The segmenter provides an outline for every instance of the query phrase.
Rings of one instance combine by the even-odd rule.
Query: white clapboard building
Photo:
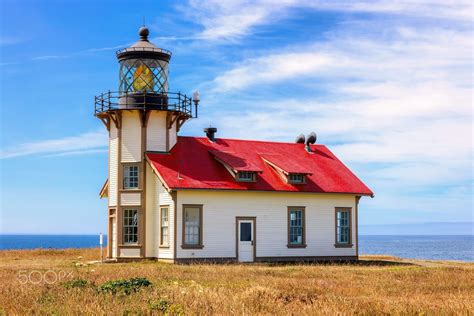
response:
[[[240,262],[275,261],[354,260],[358,258],[358,201],[363,196],[373,196],[372,192],[324,145],[315,144],[315,134],[298,137],[295,143],[260,141],[216,138],[216,128],[206,128],[204,137],[188,137],[178,136],[181,127],[189,119],[197,117],[199,94],[194,92],[192,99],[181,93],[171,93],[168,88],[168,67],[172,52],[157,47],[148,41],[149,30],[143,26],[139,31],[140,40],[130,47],[117,52],[120,69],[119,91],[101,94],[95,98],[95,115],[103,122],[109,133],[109,165],[108,179],[99,194],[108,199],[108,259],[123,260],[151,258],[172,262],[209,261]]]

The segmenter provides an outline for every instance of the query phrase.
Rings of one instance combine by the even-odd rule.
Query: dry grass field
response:
[[[98,249],[69,249],[65,250],[40,250],[0,251],[0,314],[159,314],[336,314],[470,314],[474,309],[474,264],[449,262],[404,260],[388,257],[364,257],[358,264],[338,264],[276,265],[266,264],[244,265],[214,265],[210,264],[190,265],[174,265],[149,261],[136,263],[86,264],[98,257]],[[103,285],[106,281],[137,277],[148,279],[153,284],[141,287],[143,282],[130,286],[113,284]]]

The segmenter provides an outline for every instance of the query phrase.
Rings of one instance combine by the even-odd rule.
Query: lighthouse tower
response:
[[[95,116],[101,120],[109,132],[109,166],[108,179],[101,194],[108,196],[108,258],[147,257],[146,248],[147,235],[146,228],[153,224],[147,224],[146,196],[147,178],[151,178],[145,162],[145,152],[169,152],[177,142],[177,134],[185,121],[197,116],[197,108],[200,96],[195,92],[192,99],[179,92],[170,92],[168,88],[168,70],[171,52],[157,47],[148,40],[149,30],[142,26],[139,30],[140,39],[133,45],[117,52],[117,58],[120,66],[119,75],[119,92],[108,91],[95,97]]]

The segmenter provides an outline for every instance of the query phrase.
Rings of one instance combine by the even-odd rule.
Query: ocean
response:
[[[391,255],[403,258],[443,260],[456,260],[474,262],[474,235],[382,235],[361,235],[359,238],[359,254],[378,254]]]
[[[404,258],[444,260],[456,260],[474,262],[474,235],[454,235],[432,236],[428,235],[416,236],[360,235],[359,238],[359,254],[376,254],[391,255]],[[80,248],[99,247],[99,235],[0,235],[0,249],[23,249],[46,248]],[[106,244],[106,236],[104,236],[104,247]]]

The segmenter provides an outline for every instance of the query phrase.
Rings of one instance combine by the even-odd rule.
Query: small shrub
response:
[[[72,279],[74,280],[67,281],[64,285],[65,288],[81,288],[86,287],[88,283],[86,280],[82,279]]]
[[[172,303],[166,299],[161,297],[158,301],[149,303],[150,310],[159,312],[160,314],[171,315],[183,315],[185,314],[184,309],[182,305],[176,303]]]
[[[127,295],[131,294],[133,292],[137,292],[140,288],[145,287],[151,286],[153,284],[145,278],[132,278],[128,280],[121,279],[108,281],[99,286],[97,290],[104,293],[113,293],[111,294],[123,293]]]
[[[182,305],[178,304],[171,304],[167,310],[167,314],[174,315],[185,315],[184,309]]]
[[[36,301],[40,304],[50,304],[54,303],[55,299],[55,298],[52,294],[47,292],[43,292]]]
[[[165,313],[171,305],[170,302],[163,298],[160,298],[159,300],[155,302],[152,302],[148,305],[150,305],[150,309],[155,311],[159,311],[163,313]]]

